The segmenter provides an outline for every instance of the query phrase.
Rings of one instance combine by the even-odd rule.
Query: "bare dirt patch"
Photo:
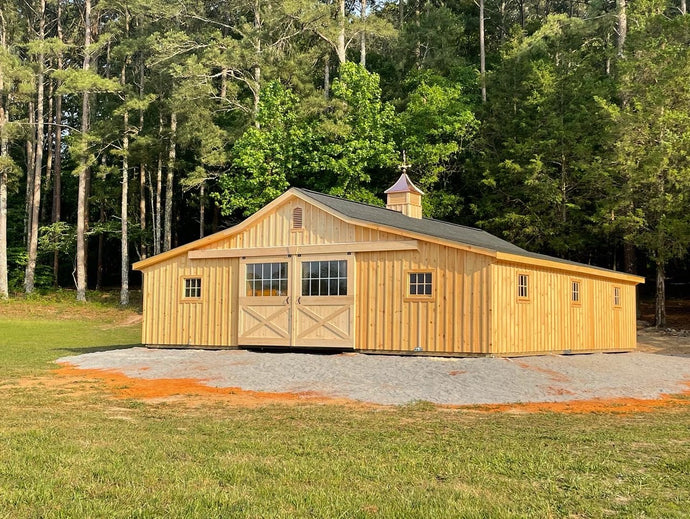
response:
[[[247,391],[237,387],[212,387],[205,385],[201,379],[145,379],[129,377],[115,370],[81,369],[68,365],[64,365],[53,371],[56,381],[55,386],[72,386],[76,382],[85,378],[101,381],[109,392],[116,398],[142,400],[152,402],[178,402],[189,405],[215,401],[241,407],[255,407],[272,403],[291,404],[307,403],[312,404],[330,404],[363,406],[363,404],[346,399],[326,397],[316,392],[287,393]],[[25,383],[31,385],[44,384],[42,380],[36,379]]]
[[[662,329],[650,328],[645,328],[638,331],[638,343],[637,347],[638,351],[666,355],[675,355],[690,356],[690,337],[674,335],[674,332],[668,332]]]

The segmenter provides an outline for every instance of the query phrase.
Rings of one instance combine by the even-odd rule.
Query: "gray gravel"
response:
[[[326,355],[299,353],[271,353],[236,350],[215,351],[199,350],[169,350],[137,348],[99,352],[60,358],[57,362],[70,364],[78,368],[116,370],[130,377],[146,379],[169,378],[195,378],[212,387],[239,387],[245,390],[272,392],[316,392],[322,395],[380,404],[396,405],[419,401],[427,401],[439,404],[462,405],[532,402],[550,402],[602,398],[628,397],[654,400],[664,394],[679,393],[689,388],[684,382],[690,381],[690,356],[669,356],[637,352],[620,354],[561,355],[517,358],[460,358],[412,357],[356,354]]]

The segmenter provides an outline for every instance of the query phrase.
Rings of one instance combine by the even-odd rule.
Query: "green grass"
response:
[[[22,317],[16,307],[35,303],[13,302],[0,305],[0,425],[0,517],[396,517],[685,517],[690,507],[690,406],[632,415],[489,414],[436,409],[424,403],[382,410],[320,405],[272,405],[256,408],[239,408],[214,402],[201,406],[116,399],[97,381],[87,379],[76,387],[50,383],[54,359],[66,355],[137,343],[139,326],[118,326],[114,316],[128,317],[107,304],[78,306],[62,300],[39,304],[62,318]],[[88,318],[67,318],[75,308]]]

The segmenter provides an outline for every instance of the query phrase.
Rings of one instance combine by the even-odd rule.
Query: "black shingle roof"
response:
[[[580,263],[528,251],[480,229],[450,223],[438,220],[426,218],[421,219],[409,217],[397,211],[348,200],[305,189],[295,188],[295,190],[347,217],[451,241],[495,251],[513,254],[531,258],[552,261],[569,265],[586,267],[609,272],[614,272],[608,269]]]

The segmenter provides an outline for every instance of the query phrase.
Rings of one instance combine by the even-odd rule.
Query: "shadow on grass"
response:
[[[142,346],[139,342],[135,344],[109,345],[97,346],[78,347],[64,348],[56,348],[56,352],[57,351],[67,352],[77,354],[84,354],[109,351],[129,349]]]

